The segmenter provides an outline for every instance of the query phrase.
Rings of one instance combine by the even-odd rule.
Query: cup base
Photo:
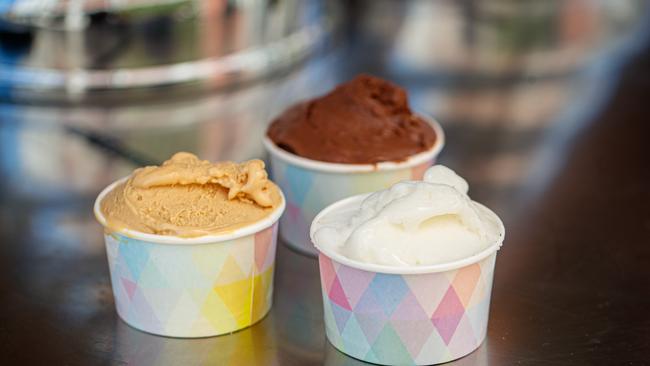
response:
[[[427,365],[434,365],[441,364],[457,360],[465,357],[471,354],[481,347],[481,346],[485,340],[485,336],[479,343],[473,348],[469,350],[465,353],[446,358],[441,358],[437,360],[429,360],[418,363],[413,363],[412,365],[420,366]],[[380,360],[367,360],[357,356],[346,353],[343,349],[339,348],[334,342],[330,340],[329,335],[326,334],[327,341],[331,346],[339,352],[347,356],[363,362],[373,364],[390,366],[395,364],[391,362],[383,362]]]
[[[272,307],[272,302],[266,311],[257,319],[253,321],[248,325],[225,332],[199,332],[191,334],[172,334],[163,332],[148,330],[130,322],[118,312],[117,313],[120,320],[130,327],[138,331],[152,335],[170,338],[188,339],[201,338],[208,338],[220,336],[226,336],[249,328],[260,322],[267,317]]]

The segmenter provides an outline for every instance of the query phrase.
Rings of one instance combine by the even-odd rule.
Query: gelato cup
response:
[[[268,312],[272,304],[273,283],[278,219],[284,210],[284,196],[281,204],[267,217],[250,225],[217,235],[209,235],[193,238],[183,238],[172,236],[149,234],[127,229],[116,232],[107,227],[105,218],[100,208],[101,201],[114,187],[128,178],[123,178],[104,189],[97,198],[94,207],[95,216],[104,227],[104,235],[113,292],[118,315],[127,323],[133,327],[146,332],[171,337],[206,337],[230,333],[249,326],[262,319]]]
[[[493,275],[497,251],[502,243],[505,231],[503,224],[499,220],[500,238],[486,249],[472,256],[452,262],[437,265],[398,267],[373,264],[354,261],[338,253],[322,243],[313,243],[319,251],[319,264],[323,299],[326,334],[330,343],[343,353],[366,362],[389,365],[423,365],[443,363],[465,356],[480,346],[486,335]],[[339,201],[323,210],[315,219],[311,229],[311,235],[318,229],[320,220],[327,214],[344,206],[358,204],[369,195],[364,194]]]
[[[317,252],[314,248],[309,237],[309,227],[315,216],[328,205],[341,199],[359,194],[387,188],[401,180],[420,180],[428,167],[435,163],[437,157],[444,145],[445,137],[442,128],[435,120],[428,118],[436,134],[436,141],[430,149],[412,156],[401,162],[382,162],[374,164],[344,164],[324,162],[301,157],[283,150],[265,136],[263,143],[270,156],[270,169],[271,177],[286,195],[287,205],[287,212],[280,220],[280,236],[290,247],[308,255],[317,256]]]

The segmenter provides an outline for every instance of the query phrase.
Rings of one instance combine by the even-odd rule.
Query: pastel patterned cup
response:
[[[314,243],[318,249],[326,334],[330,343],[340,351],[362,361],[387,365],[425,365],[443,363],[465,356],[478,348],[486,337],[491,291],[496,254],[502,243],[505,233],[502,222],[498,221],[501,232],[500,239],[482,252],[467,258],[446,264],[410,267],[394,267],[356,262],[318,243]],[[361,195],[342,200],[323,210],[315,219],[311,229],[312,235],[322,217],[344,205],[363,200],[368,195]]]
[[[284,196],[281,205],[269,216],[251,225],[220,235],[212,235],[193,238],[183,238],[143,233],[131,230],[113,231],[106,226],[106,221],[100,209],[100,203],[107,193],[126,178],[112,184],[102,191],[94,204],[94,214],[103,227],[113,292],[118,315],[132,327],[153,334],[174,337],[206,337],[230,333],[247,327],[262,319],[271,309],[278,220],[284,210]]]
[[[318,253],[313,247],[309,238],[309,228],[313,219],[323,208],[341,199],[355,195],[385,189],[402,180],[420,180],[426,169],[435,163],[437,157],[444,145],[445,138],[443,130],[435,120],[428,118],[437,136],[434,146],[426,151],[412,156],[402,162],[383,162],[375,164],[343,164],[324,162],[304,158],[288,152],[276,146],[268,137],[264,138],[263,143],[270,156],[270,171],[273,179],[285,193],[287,201],[287,212],[280,220],[280,236],[289,246],[301,252],[315,257]]]

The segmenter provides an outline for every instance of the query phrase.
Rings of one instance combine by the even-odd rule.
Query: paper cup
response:
[[[284,197],[281,205],[269,216],[251,225],[224,234],[189,238],[148,234],[130,230],[116,232],[106,227],[106,221],[100,209],[100,203],[107,193],[126,178],[109,185],[98,197],[94,206],[94,214],[103,227],[113,292],[118,315],[131,326],[146,332],[171,337],[205,337],[230,333],[249,326],[262,319],[268,312],[272,304],[273,280],[278,220],[284,210]]]
[[[318,161],[301,157],[288,152],[276,146],[268,137],[264,137],[263,143],[270,156],[270,170],[273,179],[285,193],[287,201],[287,212],[280,220],[280,236],[289,246],[305,254],[316,256],[317,252],[312,245],[309,236],[309,228],[313,219],[323,208],[341,199],[363,193],[385,189],[402,180],[421,180],[427,168],[433,164],[444,145],[445,138],[443,130],[437,122],[427,118],[436,133],[436,140],[434,146],[426,151],[412,156],[402,162],[383,162],[375,164],[341,164]]]
[[[486,335],[492,284],[496,253],[503,241],[505,231],[499,219],[501,233],[499,241],[474,256],[446,264],[411,267],[394,267],[356,262],[315,243],[319,251],[319,263],[322,289],[326,335],[332,345],[349,356],[368,362],[387,365],[425,365],[442,363],[463,357],[479,347]],[[328,207],[315,218],[311,233],[316,230],[322,217],[344,205],[358,203],[368,195],[361,195],[338,202]]]

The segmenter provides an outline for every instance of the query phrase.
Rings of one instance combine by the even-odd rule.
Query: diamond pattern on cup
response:
[[[336,277],[336,273],[331,259],[323,255],[319,255],[319,259],[320,277],[322,286],[326,293],[329,293],[330,289],[335,277]]]
[[[432,317],[432,321],[435,327],[447,345],[450,342],[460,320],[463,315],[465,310],[453,287],[450,286]]]
[[[325,287],[327,280],[332,282],[331,288],[340,287],[342,291],[335,297],[339,302],[343,296],[352,309],[347,309],[336,304],[328,293],[324,291],[325,320],[328,340],[336,347],[352,356],[368,362],[388,364],[426,364],[446,362],[465,355],[479,346],[485,336],[489,306],[489,291],[484,284],[491,282],[495,254],[483,260],[480,264],[445,272],[415,275],[400,275],[366,272],[346,266],[330,259],[321,253],[320,260],[322,282]],[[335,317],[330,309],[335,307],[340,311]]]
[[[382,306],[387,316],[390,316],[403,298],[409,291],[408,287],[401,276],[379,273],[375,275],[370,283],[369,288],[376,293],[375,294],[378,301]]]
[[[446,275],[439,273],[430,273],[432,274],[412,275],[407,275],[403,276],[410,290],[414,295],[429,318],[431,317],[437,308],[450,285],[450,281]]]
[[[455,332],[452,337],[448,345],[451,353],[458,353],[458,352],[468,348],[474,347],[479,344],[476,338],[476,333],[472,327],[471,323],[466,314],[463,314],[458,324]]]
[[[339,279],[340,283],[344,285],[344,291],[351,307],[354,308],[376,274],[370,272],[357,270],[347,266],[341,266],[336,273],[336,275]]]
[[[176,336],[205,336],[231,332],[249,325],[264,316],[270,307],[272,299],[276,225],[257,236],[250,236],[225,242],[187,246],[150,243],[132,239],[115,233],[106,235],[107,253],[112,253],[108,258],[116,305],[119,315],[135,327],[154,333]]]
[[[351,307],[346,297],[346,295],[342,287],[338,277],[335,277],[332,283],[332,285],[329,291],[329,298],[335,303],[343,308],[347,310],[351,310]]]
[[[345,327],[341,333],[341,335],[343,342],[343,347],[346,349],[350,349],[361,354],[366,354],[371,348],[370,344],[365,337],[365,335],[360,325],[357,321],[353,314],[347,322]]]
[[[422,319],[426,319],[427,315],[420,305],[416,297],[409,291],[398,306],[391,316],[390,323],[402,340],[410,355],[417,355],[433,330],[434,328],[432,323],[427,321],[422,321]]]
[[[410,364],[413,362],[412,358],[407,349],[404,345],[402,340],[392,326],[388,323],[384,327],[376,339],[372,346],[373,352],[379,360],[383,363],[393,364],[397,365]]]
[[[481,277],[481,270],[479,265],[476,263],[462,268],[458,270],[452,284],[456,293],[461,301],[464,307],[467,307],[474,292],[475,288]]]
[[[345,309],[333,302],[331,304],[331,311],[337,326],[339,332],[343,333],[351,314],[350,310]]]

